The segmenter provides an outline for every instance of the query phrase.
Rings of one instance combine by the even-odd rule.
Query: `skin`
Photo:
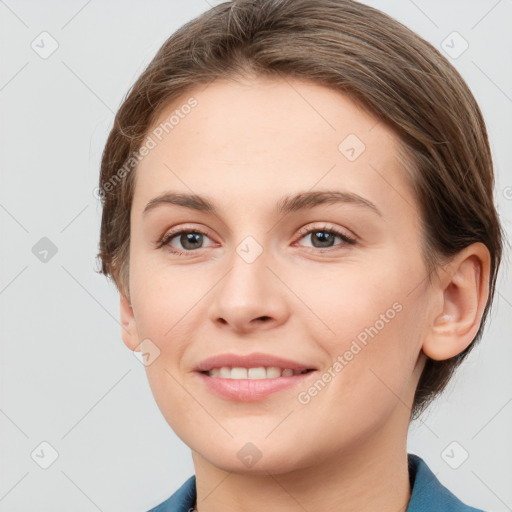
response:
[[[397,159],[397,136],[346,97],[320,85],[289,78],[285,80],[254,78],[245,80],[219,80],[190,92],[163,109],[155,127],[193,96],[199,103],[138,165],[131,215],[129,298],[121,296],[122,337],[130,350],[139,350],[142,339],[150,339],[161,353],[146,369],[155,400],[172,429],[191,448],[197,483],[197,503],[199,512],[280,510],[405,511],[411,492],[408,478],[406,440],[414,392],[427,356],[441,360],[459,354],[475,337],[488,295],[489,253],[483,244],[473,244],[453,258],[429,284],[420,249],[421,237],[418,206]],[[234,402],[212,394],[193,370],[202,359],[222,353],[246,354],[264,352],[309,364],[318,369],[307,385],[281,391],[258,402]],[[284,215],[273,212],[276,204],[284,195],[313,190],[341,190],[355,193],[375,203],[381,214],[354,204],[325,204]],[[296,398],[333,365],[363,330],[373,324],[397,302],[402,308],[307,405]],[[217,215],[167,203],[142,214],[148,201],[167,191],[207,195],[218,209]],[[172,228],[206,230],[202,240],[185,248],[179,234],[168,244],[188,254],[178,256],[156,242]],[[356,134],[367,148],[355,161],[349,161],[337,148],[348,134]],[[253,237],[264,251],[250,264],[235,249],[248,235]],[[326,250],[313,239],[328,226],[356,239],[352,246],[336,236]],[[249,468],[236,454],[248,441],[257,447],[262,457]]]

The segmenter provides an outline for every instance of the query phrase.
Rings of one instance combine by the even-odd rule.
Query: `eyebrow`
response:
[[[316,191],[302,192],[292,195],[288,195],[283,197],[277,202],[275,210],[276,214],[283,214],[310,209],[323,204],[351,204],[366,208],[382,217],[382,214],[375,204],[369,200],[355,193],[346,191],[327,191]],[[207,197],[196,194],[191,194],[171,192],[166,192],[148,201],[144,209],[143,216],[159,206],[168,204],[180,206],[202,212],[208,213],[217,214],[217,210],[213,202]]]

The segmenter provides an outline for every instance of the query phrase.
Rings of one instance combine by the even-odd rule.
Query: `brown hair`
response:
[[[467,85],[453,66],[431,45],[402,24],[378,10],[351,0],[235,0],[215,6],[181,27],[166,41],[129,91],[116,116],[102,156],[99,190],[103,205],[100,246],[101,272],[112,277],[121,293],[129,297],[128,275],[129,263],[130,215],[136,172],[128,172],[124,165],[139,149],[152,124],[166,105],[199,85],[221,78],[240,76],[293,77],[319,83],[348,95],[396,133],[402,144],[402,161],[418,201],[423,225],[423,253],[430,278],[440,263],[474,242],[485,243],[491,254],[490,292],[477,335],[469,347],[455,357],[440,361],[428,359],[417,388],[411,417],[416,418],[439,392],[444,389],[453,372],[480,338],[493,297],[502,251],[502,230],[493,199],[494,173],[486,129],[480,110]]]

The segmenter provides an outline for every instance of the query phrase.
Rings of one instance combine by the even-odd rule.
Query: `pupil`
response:
[[[202,241],[202,235],[199,233],[186,233],[181,236],[181,240],[180,241],[185,249],[194,249],[198,247],[192,246],[193,247],[188,246],[189,242],[193,244]]]
[[[314,238],[313,236],[313,241],[319,241],[320,245],[320,247],[330,247],[333,240],[332,239],[332,234],[325,231],[317,231],[316,230]]]
[[[313,235],[313,240],[315,247],[319,246],[315,244],[318,243],[320,247],[328,247],[332,246],[333,239],[333,235],[325,231],[316,231],[314,237]],[[186,233],[181,236],[181,242],[183,246],[188,249],[192,249],[197,248],[194,244],[200,244],[203,235],[199,233]],[[192,247],[188,246],[192,243]]]

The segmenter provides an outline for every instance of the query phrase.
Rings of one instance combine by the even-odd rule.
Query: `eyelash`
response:
[[[182,251],[171,247],[169,244],[172,239],[179,235],[193,233],[200,234],[209,238],[208,234],[200,229],[195,228],[193,229],[184,229],[164,234],[164,235],[157,243],[157,249],[167,246],[167,248],[172,254],[181,255],[191,254],[201,249],[189,250]],[[323,227],[318,227],[306,229],[304,228],[299,230],[300,240],[309,234],[316,232],[321,232],[330,234],[339,237],[345,244],[352,245],[356,245],[356,239],[350,237],[336,229],[325,226]],[[333,250],[333,247],[321,248],[309,247],[310,250],[323,252]]]
[[[297,233],[302,236],[300,236],[299,240],[311,233],[317,232],[321,232],[330,234],[339,237],[345,244],[352,245],[356,245],[356,239],[349,236],[338,230],[334,228],[329,228],[327,225],[322,227],[307,228],[303,228]],[[325,249],[319,248],[311,247],[312,250],[325,251],[333,250],[333,247],[323,248]]]

